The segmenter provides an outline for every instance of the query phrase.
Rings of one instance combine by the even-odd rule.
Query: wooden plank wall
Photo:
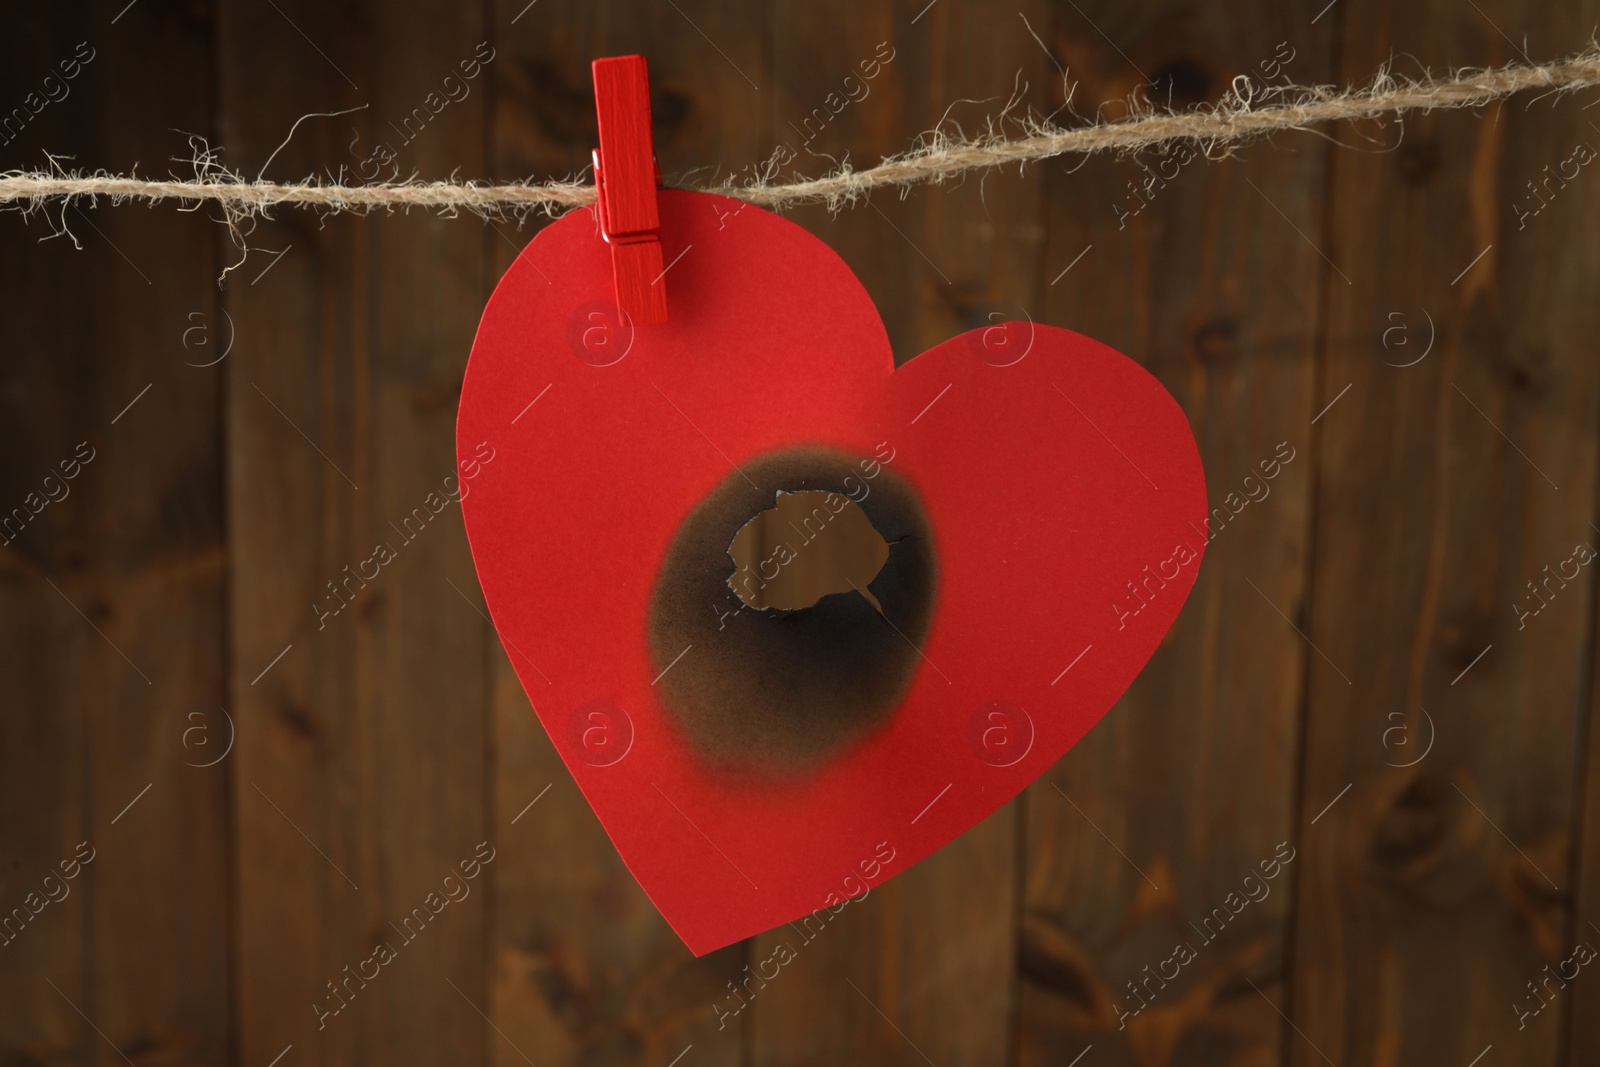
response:
[[[1023,314],[1097,336],[1149,366],[1190,413],[1221,521],[1185,614],[1120,706],[1034,787],[934,857],[871,893],[726,1027],[711,1007],[780,934],[692,959],[631,879],[543,733],[486,619],[452,493],[454,408],[477,317],[496,279],[538,226],[421,216],[327,217],[286,212],[236,240],[216,216],[105,205],[1,218],[0,517],[22,506],[31,519],[0,548],[0,919],[21,907],[0,951],[0,1063],[724,1065],[838,1062],[965,1064],[1591,1064],[1600,1050],[1600,978],[1546,979],[1580,942],[1600,940],[1600,739],[1595,738],[1596,587],[1590,574],[1529,589],[1600,533],[1597,501],[1600,178],[1543,181],[1579,144],[1600,145],[1587,93],[1280,138],[1211,162],[1186,152],[1035,166],[793,217],[839,249],[879,303],[900,361],[955,332]],[[670,181],[732,176],[785,145],[811,173],[846,155],[861,166],[941,124],[972,131],[1000,111],[1116,116],[1130,93],[1182,106],[1219,101],[1237,82],[1352,83],[1395,58],[1397,73],[1557,56],[1588,40],[1600,2],[1357,0],[833,4],[499,0],[493,4],[114,1],[14,14],[0,40],[0,108],[28,114],[0,143],[0,164],[182,170],[196,136],[244,174],[516,178],[581,172],[595,141],[589,58],[641,50],[650,58],[658,154]],[[420,928],[403,922],[462,861],[479,861],[470,892]],[[805,121],[866,62],[877,72],[825,126]],[[382,543],[395,554],[374,581],[349,577]],[[358,976],[380,941],[395,955],[374,980]],[[1150,982],[1181,945],[1192,952],[1173,980]]]
[[[231,855],[236,832],[226,763],[202,768],[226,742],[227,537],[224,515],[224,372],[209,363],[219,343],[214,226],[203,215],[84,209],[4,221],[0,273],[5,299],[0,478],[8,518],[17,506],[38,514],[0,550],[0,709],[0,906],[32,917],[0,946],[0,1045],[15,1063],[120,1062],[118,1051],[146,1062],[223,1062],[234,1043]],[[118,20],[109,4],[81,12],[51,11],[10,18],[0,44],[0,77],[8,120],[4,168],[41,165],[47,151],[74,165],[148,172],[189,149],[184,134],[215,137],[209,21],[175,5]],[[160,54],[167,71],[152,76],[149,56]]]
[[[1534,998],[1524,985],[1592,936],[1592,908],[1575,907],[1573,855],[1583,850],[1578,800],[1593,645],[1592,585],[1551,583],[1537,616],[1520,620],[1515,604],[1541,605],[1528,588],[1594,536],[1597,367],[1592,357],[1596,310],[1582,293],[1596,250],[1578,235],[1594,231],[1597,192],[1574,183],[1522,224],[1512,205],[1539,207],[1528,186],[1596,133],[1581,110],[1520,101],[1468,116],[1433,116],[1410,124],[1400,148],[1388,154],[1339,154],[1333,163],[1328,255],[1348,268],[1349,284],[1330,284],[1320,396],[1351,389],[1322,423],[1318,505],[1307,635],[1351,680],[1342,686],[1315,663],[1307,686],[1306,753],[1299,811],[1314,814],[1349,784],[1351,793],[1313,828],[1305,824],[1291,1012],[1307,1035],[1289,1040],[1293,1062],[1469,1062],[1491,1046],[1500,1062],[1559,1063],[1568,1044],[1563,1015],[1592,1043],[1592,1026],[1556,982]],[[1419,63],[1508,62],[1525,48],[1547,50],[1595,21],[1596,4],[1390,5],[1359,3],[1345,11],[1345,78],[1400,51]],[[1431,316],[1438,338],[1428,359],[1399,369],[1372,357],[1374,329]],[[1428,756],[1383,747],[1384,730],[1395,723],[1436,742]],[[1534,1013],[1519,1022],[1512,1001]],[[1590,1062],[1571,1045],[1570,1063]],[[1383,525],[1354,520],[1377,512]]]

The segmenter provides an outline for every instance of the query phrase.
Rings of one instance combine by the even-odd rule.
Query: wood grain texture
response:
[[[492,656],[497,835],[516,844],[497,873],[496,924],[492,936],[492,1015],[498,1028],[541,1066],[571,1064],[665,1065],[687,1051],[683,1065],[741,1063],[746,1037],[738,1020],[719,1027],[713,1005],[729,996],[725,983],[741,977],[746,954],[741,943],[696,960],[676,937],[627,871],[542,728],[496,639]],[[494,175],[574,174],[588,167],[597,136],[590,58],[641,52],[648,56],[657,161],[669,186],[691,174],[703,180],[722,162],[760,158],[771,140],[760,85],[770,94],[766,59],[767,16],[758,6],[724,3],[633,4],[507,0],[496,7],[501,57],[495,69]],[[495,277],[502,273],[533,233],[500,224],[491,235]],[[506,1067],[523,1062],[513,1051],[499,1046],[493,1053]],[[480,603],[470,567],[457,580]]]
[[[239,337],[229,380],[229,501],[235,654],[232,684],[241,723],[236,784],[241,1002],[239,1045],[245,1062],[268,1063],[291,1043],[298,1062],[482,1062],[487,1056],[485,941],[500,850],[488,823],[485,635],[474,610],[446,580],[470,566],[458,509],[453,424],[459,385],[487,281],[482,230],[427,216],[319,220],[299,214],[249,235],[256,250],[224,291]],[[487,71],[495,59],[480,12],[456,5],[318,5],[228,3],[222,9],[223,125],[233,164],[260,171],[301,115],[366,106],[355,114],[307,120],[272,161],[270,173],[299,173],[325,166],[438,173],[485,168]],[[444,881],[486,841],[496,858],[451,899]]]
[[[1589,601],[1575,608],[1564,604],[1565,611],[1582,613],[1590,634],[1579,665],[1580,676],[1586,675],[1591,692],[1572,706],[1572,720],[1554,733],[1553,747],[1566,738],[1573,739],[1573,754],[1583,754],[1571,852],[1576,860],[1566,938],[1552,955],[1547,936],[1540,945],[1544,957],[1537,974],[1515,976],[1522,982],[1533,981],[1545,1000],[1568,994],[1560,1009],[1567,1025],[1562,1062],[1572,1067],[1597,1061],[1600,1050],[1600,983],[1573,981],[1570,991],[1560,981],[1548,986],[1545,965],[1556,969],[1578,943],[1600,948],[1600,801],[1600,731],[1595,731],[1596,702],[1595,641],[1600,639],[1596,619],[1596,581],[1589,575],[1586,582],[1566,591]],[[1553,261],[1543,267],[1552,275],[1570,272],[1578,281],[1577,288],[1593,289],[1593,279],[1600,277],[1600,250],[1593,241],[1568,242],[1563,235],[1594,232],[1600,205],[1600,189],[1595,183],[1556,183],[1564,198],[1570,190],[1572,202],[1552,203],[1548,228],[1559,234],[1544,234],[1536,253]],[[1591,109],[1585,107],[1582,126],[1572,122],[1571,114],[1549,143],[1559,176],[1565,170],[1558,161],[1572,158],[1567,149],[1581,142],[1600,153],[1600,136]],[[1553,365],[1564,353],[1578,363],[1591,362],[1593,319],[1584,317],[1563,324],[1562,348],[1548,355]],[[1527,1010],[1534,1006],[1525,984],[1514,989],[1513,1002]],[[1595,529],[1591,524],[1577,536],[1585,544],[1596,546]],[[1585,297],[1572,298],[1570,308],[1591,316]],[[1571,631],[1584,625],[1568,616],[1558,616]],[[1541,165],[1539,174],[1523,178],[1542,184],[1547,174]],[[1553,1026],[1542,1022],[1547,1010],[1542,1008],[1532,1024]],[[1528,208],[1537,202],[1524,197],[1519,201]]]
[[[1328,340],[1318,402],[1351,389],[1319,427],[1316,557],[1305,632],[1351,680],[1349,685],[1312,663],[1302,804],[1303,855],[1290,1012],[1302,1033],[1287,1039],[1291,1063],[1469,1063],[1492,1044],[1495,1062],[1556,1063],[1563,1039],[1562,1004],[1520,1024],[1514,1008],[1544,964],[1566,957],[1579,934],[1571,911],[1577,720],[1592,641],[1592,576],[1549,589],[1550,604],[1522,620],[1514,604],[1539,605],[1527,585],[1593,537],[1596,397],[1592,244],[1571,236],[1594,231],[1600,190],[1575,181],[1522,227],[1514,206],[1531,200],[1524,184],[1594,134],[1579,107],[1547,102],[1510,104],[1475,116],[1428,116],[1409,123],[1396,151],[1339,153],[1335,161],[1328,253],[1350,279],[1329,282]],[[1595,6],[1518,3],[1389,5],[1362,0],[1342,5],[1345,79],[1398,52],[1426,65],[1495,63],[1554,49],[1594,24]],[[1385,347],[1385,329],[1407,323],[1421,345],[1430,327],[1438,333],[1430,355],[1411,366],[1423,349]],[[1306,821],[1349,784],[1350,792],[1312,828]],[[1398,142],[1394,129],[1358,131]]]
[[[1302,595],[1308,545],[1313,365],[1324,261],[1304,235],[1320,231],[1327,148],[1309,137],[1212,164],[1185,150],[1049,172],[1046,318],[1104,340],[1146,365],[1188,411],[1205,465],[1214,518],[1202,570],[1184,613],[1126,697],[1028,796],[1027,881],[1019,937],[1021,1063],[1065,1063],[1091,1045],[1094,1062],[1142,1065],[1275,1062],[1284,1026],[1268,997],[1287,962],[1285,943],[1294,872],[1274,855],[1280,842],[1293,849],[1298,703],[1308,649],[1285,618]],[[1311,13],[1264,2],[1206,8],[1155,1],[1136,5],[1086,4],[1060,12],[1043,32],[1074,81],[1079,106],[1134,93],[1182,107],[1216,102],[1245,76],[1254,83],[1327,81],[1333,44],[1327,24],[1310,25]],[[1064,647],[1054,668],[1061,669],[1081,651]]]
[[[223,723],[223,542],[219,375],[184,366],[180,341],[191,310],[207,321],[214,310],[212,228],[206,220],[84,208],[22,222],[7,217],[0,260],[6,356],[0,369],[1,499],[7,520],[22,506],[26,525],[7,528],[0,554],[0,670],[6,680],[0,728],[0,913],[32,917],[6,929],[0,960],[0,1060],[18,1063],[212,1062],[227,1056],[229,1025],[226,767],[185,767],[204,758],[185,748],[187,726],[207,725],[220,746]],[[114,21],[118,7],[98,3],[83,10],[52,10],[7,27],[0,50],[0,96],[7,104],[3,166],[37,165],[44,150],[128,167],[186,148],[169,126],[209,131],[210,25],[177,10],[145,11]],[[144,77],[149,53],[161,48],[188,79]],[[64,225],[72,233],[38,244]]]

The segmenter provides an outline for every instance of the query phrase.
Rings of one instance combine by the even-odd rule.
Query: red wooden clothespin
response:
[[[668,320],[656,190],[661,181],[654,157],[647,66],[643,55],[601,58],[592,62],[600,146],[593,154],[601,231],[611,248],[617,303],[636,325],[649,325]]]

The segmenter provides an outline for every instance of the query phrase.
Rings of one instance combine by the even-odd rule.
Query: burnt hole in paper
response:
[[[657,688],[671,723],[701,758],[730,772],[786,777],[817,766],[886,721],[905,695],[918,668],[932,618],[937,580],[932,530],[911,484],[874,459],[808,446],[771,452],[741,465],[689,513],[669,545],[653,590],[648,621],[648,641]]]
[[[739,529],[727,551],[736,568],[725,584],[750,608],[757,610],[801,610],[812,606],[828,594],[856,591],[881,612],[883,608],[869,588],[889,556],[889,546],[856,502],[838,491],[778,489],[773,507],[757,514]]]

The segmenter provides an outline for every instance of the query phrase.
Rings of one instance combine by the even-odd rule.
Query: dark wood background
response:
[[[631,880],[534,718],[487,621],[456,509],[417,540],[340,624],[318,633],[307,603],[451,470],[458,389],[481,306],[532,228],[423,215],[325,218],[285,210],[247,237],[254,251],[218,286],[238,250],[209,213],[104,204],[0,217],[0,511],[10,513],[85,441],[96,457],[0,556],[0,910],[9,915],[86,841],[95,858],[0,951],[0,1064],[775,1064],[1594,1064],[1600,1056],[1600,972],[1528,992],[1580,942],[1600,942],[1600,756],[1593,733],[1596,589],[1591,566],[1519,626],[1530,583],[1598,537],[1600,174],[1528,189],[1600,136],[1594,92],[1279,137],[1222,162],[1192,161],[1118,225],[1139,161],[1053,162],[794,217],[842,252],[880,305],[899,357],[1017,310],[1099,337],[1149,366],[1190,413],[1216,503],[1286,441],[1296,458],[1214,541],[1189,605],[1143,677],[1089,737],[1013,804],[853,907],[724,1030],[711,1007],[768,937],[693,960]],[[1402,73],[1574,52],[1600,19],[1597,0],[1058,0],[839,3],[283,0],[113,0],[10,11],[0,32],[0,108],[18,107],[85,41],[95,57],[0,149],[0,163],[184,173],[194,134],[255,176],[303,114],[367,109],[305,121],[264,170],[268,178],[337,173],[388,139],[404,174],[502,179],[578,172],[595,142],[589,59],[642,50],[651,62],[658,155],[670,180],[707,182],[767,157],[883,41],[895,56],[810,147],[865,165],[945,118],[973,131],[1014,93],[1041,115],[1062,105],[1065,66],[1081,115],[1142,90],[1180,106],[1219,99],[1234,78],[1293,51],[1278,80],[1349,84],[1393,58]],[[485,839],[497,854],[474,888],[319,1032],[313,1007],[384,930]],[[1123,1030],[1113,1006],[1285,841],[1295,860]],[[404,146],[391,129],[485,41],[494,52],[470,88]]]

